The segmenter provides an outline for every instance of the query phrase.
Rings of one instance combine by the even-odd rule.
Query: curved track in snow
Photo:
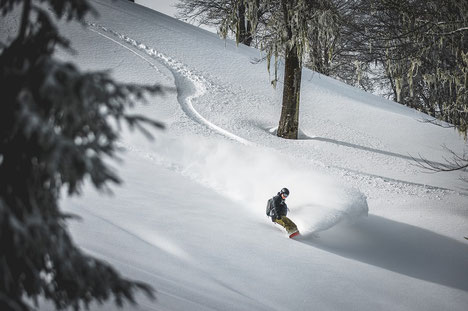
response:
[[[126,49],[149,64],[155,70],[160,74],[166,76],[151,60],[155,60],[169,70],[173,77],[177,91],[177,99],[181,108],[188,118],[205,127],[227,138],[248,146],[256,145],[258,144],[241,137],[218,126],[204,117],[195,109],[193,104],[196,99],[206,94],[209,88],[213,87],[212,83],[192,70],[186,65],[145,44],[138,41],[126,35],[99,24],[88,22],[87,24],[89,29],[104,38],[113,42]],[[344,171],[346,175],[355,175],[357,179],[372,179],[401,184],[407,187],[416,187],[422,191],[431,191],[454,192],[463,195],[468,195],[462,191],[440,187],[426,185],[403,180],[399,180],[376,175],[369,174],[331,165],[321,165],[336,169],[339,171]],[[136,51],[140,51],[145,54],[142,55]]]
[[[124,42],[137,49],[143,52],[163,65],[171,72],[174,78],[178,95],[177,98],[182,109],[187,116],[198,123],[203,125],[220,134],[233,140],[245,145],[253,145],[253,143],[222,128],[216,125],[205,118],[194,108],[193,103],[195,99],[204,95],[207,91],[207,87],[210,83],[203,77],[195,73],[182,63],[156,50],[125,35],[108,28],[104,26],[93,23],[87,23],[91,31],[96,33],[109,40],[110,40],[128,50],[140,58],[149,63],[151,67],[161,73],[161,71],[149,60],[127,46],[121,43]],[[100,31],[111,34],[120,40],[120,42],[112,38]]]

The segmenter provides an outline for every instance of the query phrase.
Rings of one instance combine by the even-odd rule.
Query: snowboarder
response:
[[[290,238],[291,238],[299,234],[297,227],[288,217],[286,217],[288,210],[285,200],[289,195],[289,191],[287,188],[283,188],[277,195],[272,198],[268,200],[266,212],[267,216],[271,217],[272,221],[280,225],[285,228]]]

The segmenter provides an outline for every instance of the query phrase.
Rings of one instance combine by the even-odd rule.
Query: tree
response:
[[[369,49],[368,41],[360,35],[363,28],[360,26],[364,17],[358,14],[359,0],[332,0],[334,6],[337,12],[337,31],[334,36],[326,37],[321,40],[313,39],[314,45],[310,48],[309,53],[313,54],[305,64],[305,66],[315,71],[342,81],[350,85],[361,88],[367,91],[372,92],[377,89],[382,89],[381,85],[382,79],[376,72],[375,63],[374,59],[369,58],[368,55],[373,49]],[[310,35],[317,36],[317,32],[313,31]]]
[[[353,20],[349,25],[352,32],[346,36],[352,38],[352,47],[356,60],[368,64],[374,63],[383,69],[383,75],[393,93],[394,100],[444,121],[454,124],[465,136],[468,124],[468,26],[468,1],[446,0],[438,1],[406,0],[358,0],[352,2]]]
[[[268,70],[270,70],[271,60],[274,56],[274,65],[275,77],[272,83],[276,87],[278,76],[278,61],[280,56],[284,56],[285,63],[282,110],[277,135],[284,138],[297,139],[299,119],[300,87],[301,83],[303,60],[308,57],[308,63],[315,68],[320,64],[328,62],[331,56],[331,47],[321,48],[326,45],[322,42],[334,42],[337,32],[337,12],[331,0],[219,0],[214,1],[198,0],[182,0],[178,6],[181,16],[192,19],[198,19],[201,24],[214,25],[219,26],[221,34],[225,39],[230,32],[235,33],[237,41],[248,45],[252,42],[252,38],[256,38],[258,47],[267,51]],[[312,53],[307,54],[310,49]]]
[[[135,291],[141,290],[153,298],[153,290],[149,285],[122,278],[116,270],[106,263],[85,254],[74,244],[67,229],[67,220],[72,216],[63,214],[59,208],[59,197],[65,188],[70,196],[79,194],[83,182],[88,178],[97,189],[104,189],[110,182],[119,184],[119,179],[104,162],[105,158],[115,157],[118,129],[111,122],[124,122],[139,128],[145,125],[161,128],[162,124],[137,115],[131,115],[127,111],[131,101],[144,99],[147,92],[157,93],[162,90],[156,86],[142,86],[118,83],[102,72],[82,73],[73,64],[60,62],[53,57],[54,48],[58,45],[67,48],[69,44],[66,39],[60,36],[47,7],[59,18],[71,20],[82,20],[92,9],[86,0],[43,1],[35,2],[28,0],[5,0],[0,2],[3,17],[17,7],[22,10],[20,27],[16,38],[8,43],[2,43],[3,48],[0,52],[0,79],[2,104],[0,108],[0,276],[0,310],[32,310],[27,301],[35,301],[40,296],[53,302],[58,310],[71,307],[77,310],[93,301],[102,302],[113,297],[119,307],[125,301],[134,302]]]
[[[196,21],[203,25],[218,27],[220,33],[225,37],[230,33],[234,34],[237,42],[250,46],[252,43],[253,38],[252,33],[252,25],[250,21],[246,19],[246,7],[243,1],[231,0],[181,0],[176,5],[180,17],[186,20]],[[234,23],[227,23],[227,21],[237,21]]]
[[[356,62],[362,64],[363,70],[370,74],[371,67],[383,69],[376,76],[383,86],[391,90],[393,99],[403,104],[428,114],[434,118],[428,121],[437,124],[436,119],[446,121],[466,138],[468,125],[468,2],[452,0],[431,1],[413,0],[356,0],[348,2],[350,18],[342,29],[341,37],[348,43],[347,53],[351,58],[350,63]],[[451,150],[447,150],[452,154],[451,159],[446,159],[445,164],[435,163],[423,158],[416,160],[422,167],[434,171],[443,171],[466,170],[468,161],[467,153],[457,154]]]
[[[259,48],[267,51],[268,70],[270,70],[271,60],[274,56],[274,65],[275,77],[272,83],[275,87],[277,83],[278,58],[283,55],[285,63],[282,110],[277,135],[284,138],[297,139],[299,119],[300,90],[302,71],[304,60],[312,68],[321,72],[325,72],[332,55],[334,45],[336,41],[338,21],[338,13],[331,0],[218,0],[214,1],[200,0],[182,0],[178,7],[182,17],[198,20],[201,24],[214,25],[219,27],[221,35],[226,38],[231,31],[236,35],[237,42],[249,45],[254,37]]]
[[[270,69],[271,58],[274,57],[275,78],[272,83],[276,86],[277,80],[278,59],[280,55],[284,55],[285,62],[283,92],[282,110],[277,133],[279,137],[291,139],[298,139],[299,117],[300,89],[301,84],[303,61],[307,55],[310,63],[318,63],[317,57],[323,58],[323,54],[313,53],[306,54],[313,46],[332,39],[337,33],[337,12],[331,1],[325,0],[291,0],[263,1],[247,0],[246,4],[249,14],[247,15],[253,26],[253,33],[263,32],[263,40],[262,44],[267,53],[268,63]],[[257,16],[258,9],[263,12],[265,22],[259,26]]]

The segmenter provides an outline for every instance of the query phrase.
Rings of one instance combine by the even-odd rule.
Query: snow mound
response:
[[[157,139],[156,143],[147,144],[148,150],[134,150],[145,156],[202,184],[237,202],[239,206],[239,215],[246,212],[260,220],[266,220],[265,209],[267,200],[273,196],[283,187],[289,188],[291,194],[287,201],[290,211],[289,215],[303,233],[311,233],[326,230],[342,222],[350,222],[368,214],[368,207],[366,197],[359,190],[349,187],[327,175],[317,172],[316,168],[307,169],[298,159],[281,154],[275,150],[259,146],[245,146],[233,141],[220,141],[209,137],[201,139],[188,136],[175,138],[165,135]],[[221,213],[223,207],[219,206]]]
[[[366,198],[364,194],[357,190],[352,188],[341,187],[335,183],[330,183],[327,185],[319,185],[317,191],[307,197],[301,198],[305,202],[295,207],[291,208],[291,216],[299,227],[303,234],[321,232],[341,223],[349,223],[354,222],[358,219],[368,214],[368,207]]]

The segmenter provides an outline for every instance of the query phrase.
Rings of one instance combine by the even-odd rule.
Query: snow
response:
[[[141,134],[123,128],[120,144],[124,151],[120,161],[111,162],[125,182],[112,188],[113,196],[100,193],[87,186],[82,197],[63,198],[63,210],[80,215],[83,221],[69,223],[74,239],[86,251],[114,265],[127,277],[148,282],[157,290],[157,301],[149,301],[144,295],[138,298],[138,307],[126,306],[125,310],[465,310],[468,304],[468,245],[463,236],[468,234],[468,184],[460,180],[467,172],[431,174],[416,166],[411,157],[423,156],[431,161],[442,162],[450,155],[443,145],[459,153],[465,151],[466,143],[455,131],[423,122],[427,116],[398,104],[364,92],[308,70],[303,71],[300,118],[301,136],[297,141],[283,140],[274,135],[281,108],[281,83],[275,91],[271,86],[265,63],[252,61],[263,56],[258,50],[219,39],[216,35],[128,1],[94,0],[99,17],[89,16],[85,24],[60,24],[60,31],[71,40],[75,54],[58,50],[58,57],[76,63],[82,70],[110,70],[115,79],[126,82],[159,83],[173,90],[151,99],[152,105],[137,105],[135,111],[166,123],[167,130],[154,132],[155,140],[148,140]],[[287,200],[290,218],[297,223],[303,236],[292,240],[265,216],[266,201],[283,187],[288,187],[292,193]],[[17,21],[6,18],[2,21],[2,38],[13,34]],[[115,310],[113,303],[92,306],[91,310]],[[47,303],[42,303],[41,310],[52,309]]]
[[[158,1],[152,0],[136,0],[135,3],[155,10],[159,12],[167,15],[173,17],[177,14],[177,10],[175,6],[178,2],[178,0],[156,0]]]

